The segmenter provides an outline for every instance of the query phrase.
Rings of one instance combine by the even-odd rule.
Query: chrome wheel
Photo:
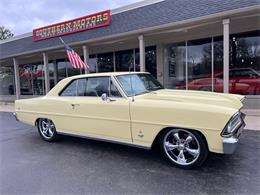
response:
[[[55,132],[55,127],[52,121],[48,119],[40,119],[39,124],[39,129],[42,136],[46,139],[51,139],[53,136]]]
[[[186,130],[182,129],[175,129],[171,130],[165,135],[163,144],[165,152],[169,159],[175,163],[179,165],[188,165],[193,164],[197,160],[200,155],[200,146],[199,142],[195,136],[190,132]]]

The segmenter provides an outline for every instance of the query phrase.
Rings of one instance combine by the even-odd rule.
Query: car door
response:
[[[79,80],[77,84],[77,96],[73,100],[73,121],[74,129],[76,133],[88,136],[101,138],[108,139],[112,139],[123,141],[127,141],[131,142],[132,138],[131,137],[130,118],[129,109],[129,100],[122,95],[119,91],[115,83],[111,77],[107,76],[101,76],[99,77],[87,77],[89,78]],[[101,97],[103,94],[103,100]]]

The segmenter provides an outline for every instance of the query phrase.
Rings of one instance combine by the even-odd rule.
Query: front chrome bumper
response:
[[[13,115],[17,122],[18,121],[19,121],[17,117],[17,115],[14,111],[13,114]]]
[[[239,138],[245,126],[244,117],[245,119],[245,114],[242,113],[241,115],[242,119],[242,123],[239,127],[235,132],[233,136],[227,138],[223,138],[223,150],[224,154],[230,154],[234,153],[239,143]]]

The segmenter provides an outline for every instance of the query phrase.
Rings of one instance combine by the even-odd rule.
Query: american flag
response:
[[[83,62],[78,54],[71,48],[60,38],[61,42],[64,44],[68,58],[71,64],[74,68],[82,69],[89,68],[89,65]]]

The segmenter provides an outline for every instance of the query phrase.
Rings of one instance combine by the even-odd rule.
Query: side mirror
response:
[[[104,101],[107,101],[108,99],[108,97],[106,93],[104,93],[101,95],[101,99]]]

